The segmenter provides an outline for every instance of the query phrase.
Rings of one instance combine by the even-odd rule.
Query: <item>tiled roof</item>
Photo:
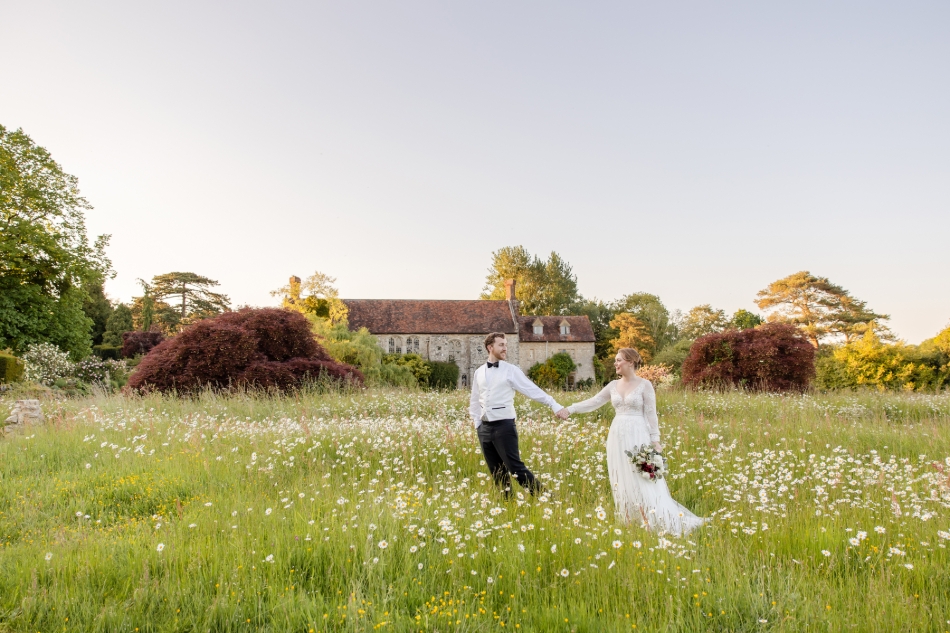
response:
[[[519,338],[521,342],[594,342],[595,338],[590,321],[587,316],[519,316],[520,327]],[[560,335],[560,323],[566,320],[570,327],[570,335]],[[543,325],[543,334],[537,335],[533,334],[533,325],[539,319]]]
[[[507,300],[396,300],[374,299],[344,299],[349,312],[348,320],[351,328],[356,329],[364,327],[374,334],[485,334],[496,331],[512,334],[517,332]]]

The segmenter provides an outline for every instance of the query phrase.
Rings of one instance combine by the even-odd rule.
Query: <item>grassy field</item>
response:
[[[371,392],[275,398],[208,395],[195,400],[107,396],[45,404],[50,423],[0,439],[0,631],[632,631],[950,631],[950,397],[894,394],[794,396],[660,392],[660,424],[671,466],[670,488],[677,499],[712,522],[685,540],[656,535],[614,520],[603,452],[611,411],[605,410],[558,424],[547,411],[519,399],[519,429],[524,460],[552,491],[551,497],[503,499],[489,484],[466,410],[466,393]],[[561,394],[562,404],[581,399],[584,394]]]

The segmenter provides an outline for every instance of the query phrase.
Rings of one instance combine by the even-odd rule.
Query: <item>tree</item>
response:
[[[631,314],[645,325],[649,338],[649,343],[644,342],[646,351],[652,357],[660,350],[677,339],[679,334],[675,323],[671,318],[671,314],[657,295],[641,292],[624,296],[611,306],[615,313],[625,312]],[[637,347],[642,356],[644,350]]]
[[[772,283],[758,294],[757,304],[761,309],[774,310],[768,316],[769,322],[785,322],[794,324],[803,331],[814,346],[818,347],[821,341],[830,336],[841,335],[852,338],[866,332],[870,322],[889,319],[888,315],[877,314],[867,309],[865,303],[850,296],[848,291],[825,278],[816,276],[807,271],[801,271]]]
[[[646,324],[640,319],[628,312],[622,312],[615,315],[609,325],[618,332],[618,336],[612,341],[612,353],[616,354],[620,348],[632,348],[637,349],[645,365],[652,359],[655,342]]]
[[[218,281],[190,272],[173,272],[154,276],[151,285],[151,294],[156,302],[163,302],[175,309],[175,317],[166,315],[164,320],[174,322],[173,329],[180,329],[192,322],[220,314],[230,310],[230,299],[225,295],[212,291],[211,288],[219,286]]]
[[[734,314],[730,322],[730,327],[740,330],[753,328],[764,323],[763,319],[758,315],[744,309],[739,309]]]
[[[343,301],[339,299],[337,287],[335,287],[336,279],[319,271],[316,271],[302,283],[299,277],[291,276],[288,285],[279,288],[271,292],[271,296],[278,296],[282,298],[282,308],[327,319],[330,323],[337,324],[345,322],[348,317],[348,309]]]
[[[596,299],[583,301],[575,307],[572,314],[581,315],[586,315],[590,321],[595,338],[595,358],[605,358],[612,353],[612,339],[617,336],[617,332],[610,327],[610,322],[613,318],[614,312],[608,304]]]
[[[492,253],[492,263],[487,275],[481,298],[489,300],[505,300],[505,280],[515,279],[517,296],[523,314],[539,315],[543,314],[552,315],[570,314],[583,301],[577,289],[577,281],[570,265],[557,253],[552,251],[546,261],[532,255],[522,246],[504,247]]]
[[[91,245],[86,232],[84,212],[92,208],[80,194],[76,178],[64,172],[45,149],[36,145],[22,130],[10,131],[0,124],[0,348],[8,347],[21,352],[34,343],[49,342],[68,352],[75,360],[88,355],[91,349],[89,332],[94,322],[82,311],[90,289],[111,275],[111,264],[105,254],[109,236],[100,236]]]
[[[710,304],[702,304],[691,309],[685,316],[680,327],[680,333],[684,338],[693,340],[712,333],[719,332],[727,328],[729,323],[724,311],[713,309]]]
[[[112,304],[104,293],[103,283],[99,282],[88,288],[86,297],[83,303],[83,312],[93,323],[90,334],[93,345],[98,345],[102,343],[103,336],[107,326],[107,322],[113,310]]]
[[[122,334],[134,330],[132,312],[128,306],[122,303],[119,303],[108,318],[105,331],[102,338],[102,344],[114,347],[121,347],[123,343]]]

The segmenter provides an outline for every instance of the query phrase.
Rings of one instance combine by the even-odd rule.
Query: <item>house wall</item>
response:
[[[460,369],[459,387],[468,387],[475,370],[487,361],[487,353],[484,347],[484,340],[488,333],[478,335],[462,334],[395,334],[375,335],[384,353],[390,353],[390,339],[393,339],[393,353],[418,353],[422,358],[432,361],[455,362]],[[508,347],[508,362],[521,366],[520,359],[520,344],[517,335],[507,335]],[[406,339],[411,341],[411,349],[406,348]],[[417,338],[419,342],[418,351],[415,344]]]
[[[519,343],[520,351],[519,366],[525,372],[536,363],[542,363],[555,354],[564,351],[568,353],[577,365],[576,380],[584,380],[588,378],[595,378],[593,362],[594,354],[594,342],[527,342],[523,341]]]

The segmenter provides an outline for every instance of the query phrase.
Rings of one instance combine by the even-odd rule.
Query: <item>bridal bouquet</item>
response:
[[[636,471],[645,479],[655,481],[663,478],[667,469],[666,464],[660,452],[656,451],[652,445],[648,444],[643,444],[634,451],[625,450],[625,452]]]

